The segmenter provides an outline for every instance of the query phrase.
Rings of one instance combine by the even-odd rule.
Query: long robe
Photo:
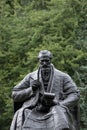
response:
[[[76,86],[76,85],[68,74],[66,74],[54,68],[53,67],[53,71],[51,79],[49,86],[48,92],[53,93],[55,93],[57,101],[59,102],[59,104],[51,107],[48,112],[44,113],[39,111],[37,111],[36,107],[38,103],[39,93],[42,93],[43,89],[39,91],[36,92],[38,93],[34,96],[33,97],[31,85],[32,79],[37,80],[38,76],[38,70],[35,71],[27,75],[19,84],[14,87],[12,94],[12,96],[15,102],[23,102],[23,104],[21,108],[15,113],[11,126],[10,130],[62,130],[66,128],[68,130],[77,130],[75,126],[76,125],[74,119],[74,117],[71,112],[76,105],[77,105],[79,98],[79,92]],[[41,72],[39,75],[39,80],[42,84]]]

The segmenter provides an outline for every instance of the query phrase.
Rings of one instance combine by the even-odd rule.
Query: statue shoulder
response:
[[[58,76],[59,77],[64,81],[67,82],[68,81],[74,83],[74,82],[71,76],[68,74],[59,70],[55,68],[54,71],[54,75]]]
[[[35,75],[37,74],[37,71],[33,71],[35,72],[28,73],[16,86],[14,86],[13,90],[21,89],[28,88],[30,84],[30,81],[32,81],[32,79],[35,79]]]
[[[32,72],[27,76],[33,80],[36,80],[37,79],[38,71],[39,70],[37,70]]]
[[[70,77],[68,74],[55,68],[54,69],[54,73],[60,76],[61,77]]]
[[[26,75],[25,78],[25,79],[29,79],[31,77],[32,79],[34,75],[35,76],[37,74],[38,70],[31,72]]]

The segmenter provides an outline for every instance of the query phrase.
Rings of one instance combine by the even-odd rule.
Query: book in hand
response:
[[[55,97],[55,93],[52,93],[44,92],[43,98],[46,99],[53,100]]]

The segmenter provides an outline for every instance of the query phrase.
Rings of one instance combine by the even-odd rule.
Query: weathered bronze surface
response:
[[[44,50],[42,52],[41,50],[38,56],[39,61],[39,65],[38,70],[28,74],[20,83],[13,88],[12,95],[14,102],[14,109],[15,113],[13,119],[10,129],[11,130],[79,130],[79,116],[78,107],[79,95],[80,97],[79,91],[76,86],[76,85],[73,81],[69,75],[56,69],[51,62],[52,55],[50,51]]]

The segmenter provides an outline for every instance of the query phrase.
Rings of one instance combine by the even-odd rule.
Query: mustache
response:
[[[42,71],[44,72],[48,72],[52,69],[49,67],[44,67],[46,68],[42,67],[41,70]]]
[[[41,67],[50,67],[50,65],[41,65]]]

